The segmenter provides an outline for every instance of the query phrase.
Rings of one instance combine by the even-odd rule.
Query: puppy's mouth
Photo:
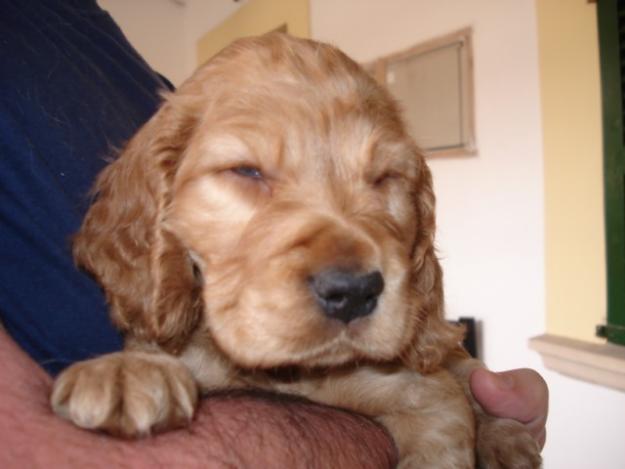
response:
[[[341,364],[367,356],[368,346],[363,338],[370,332],[372,315],[376,312],[380,297],[384,289],[384,278],[378,270],[363,273],[334,269],[329,269],[308,278],[308,285],[315,303],[317,313],[323,317],[325,336],[323,341],[307,347],[305,351],[299,353],[298,362],[315,366],[324,366]]]
[[[331,320],[326,329],[327,334],[324,341],[307,347],[302,347],[298,352],[295,359],[291,361],[287,360],[279,365],[311,367],[328,367],[339,366],[363,359],[371,359],[371,349],[364,339],[371,326],[371,321],[369,317],[361,317],[347,323],[337,320]]]
[[[236,363],[244,369],[268,369],[284,367],[300,367],[304,369],[335,367],[362,360],[368,360],[381,358],[374,352],[372,353],[371,347],[366,338],[372,328],[370,316],[356,318],[348,323],[336,319],[326,320],[322,336],[311,342],[305,340],[292,342],[277,340],[281,344],[288,344],[287,350],[281,346],[274,348],[265,348],[266,344],[256,343],[254,347],[244,346],[232,348],[222,341],[220,336],[213,334],[213,338],[223,351]]]
[[[341,334],[333,339],[299,353],[297,358],[273,364],[273,366],[291,366],[304,368],[331,367],[340,366],[357,360],[363,358],[361,353],[355,343],[344,334]]]
[[[387,287],[382,272],[376,269],[344,269],[332,267],[320,270],[313,274],[299,277],[298,283],[293,285],[286,282],[272,290],[272,285],[248,285],[233,303],[226,304],[224,309],[215,308],[217,295],[208,298],[206,302],[214,307],[208,317],[208,323],[214,340],[221,350],[242,368],[261,369],[284,366],[319,367],[332,367],[363,360],[385,360],[394,358],[401,334],[401,314],[396,307],[397,285],[391,281]],[[290,296],[283,292],[295,289],[299,291]],[[282,298],[290,298],[293,302],[282,302]]]

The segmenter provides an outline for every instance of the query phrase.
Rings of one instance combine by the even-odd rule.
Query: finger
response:
[[[470,382],[472,391],[476,399],[488,413],[495,416],[514,419],[524,424],[540,445],[544,445],[545,437],[545,427],[548,411],[548,388],[542,377],[535,371],[528,369],[522,369],[507,371],[499,373],[494,373],[484,369],[478,369],[471,375]]]

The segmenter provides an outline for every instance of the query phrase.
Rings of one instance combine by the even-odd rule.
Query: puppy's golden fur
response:
[[[51,400],[55,411],[78,425],[132,437],[186,423],[192,417],[199,390],[230,387],[259,387],[302,395],[319,402],[348,408],[375,418],[388,428],[397,444],[403,467],[474,467],[476,446],[481,464],[490,467],[534,467],[539,464],[538,447],[519,423],[488,418],[467,395],[468,372],[477,365],[458,349],[462,331],[444,321],[441,273],[434,249],[435,215],[430,173],[418,148],[407,134],[394,101],[355,63],[334,47],[278,34],[238,41],[220,53],[166,99],[162,107],[97,179],[96,198],[74,243],[76,261],[94,274],[105,290],[114,322],[127,337],[125,351],[73,365],[58,378]],[[338,320],[323,311],[310,280],[327,271],[361,275],[376,271],[383,279],[383,289],[372,312],[350,320]],[[276,369],[298,370],[289,380],[277,379]]]

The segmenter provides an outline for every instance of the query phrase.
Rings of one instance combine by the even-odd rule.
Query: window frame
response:
[[[625,40],[621,43],[619,36],[619,7],[623,16],[620,20],[623,30],[621,38],[625,38],[625,0],[617,0],[598,0],[597,5],[597,14],[600,55],[603,131],[604,189],[605,213],[607,288],[607,324],[598,326],[596,334],[612,343],[625,345],[625,140],[623,90],[623,78],[621,72],[621,60],[625,66]]]
[[[463,117],[463,133],[465,138],[461,145],[439,149],[423,149],[427,157],[468,156],[477,155],[475,125],[473,63],[472,28],[467,27],[436,38],[419,43],[402,51],[386,55],[364,65],[365,69],[381,84],[386,86],[387,72],[390,64],[396,63],[446,47],[459,44],[463,50],[460,67],[461,75],[462,100],[461,105]]]

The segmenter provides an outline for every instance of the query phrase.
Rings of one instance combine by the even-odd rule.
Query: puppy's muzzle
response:
[[[379,271],[363,274],[330,269],[315,275],[308,281],[313,294],[322,311],[327,317],[339,320],[346,324],[359,317],[367,316],[373,312],[377,305],[378,299],[384,288],[384,279]]]

